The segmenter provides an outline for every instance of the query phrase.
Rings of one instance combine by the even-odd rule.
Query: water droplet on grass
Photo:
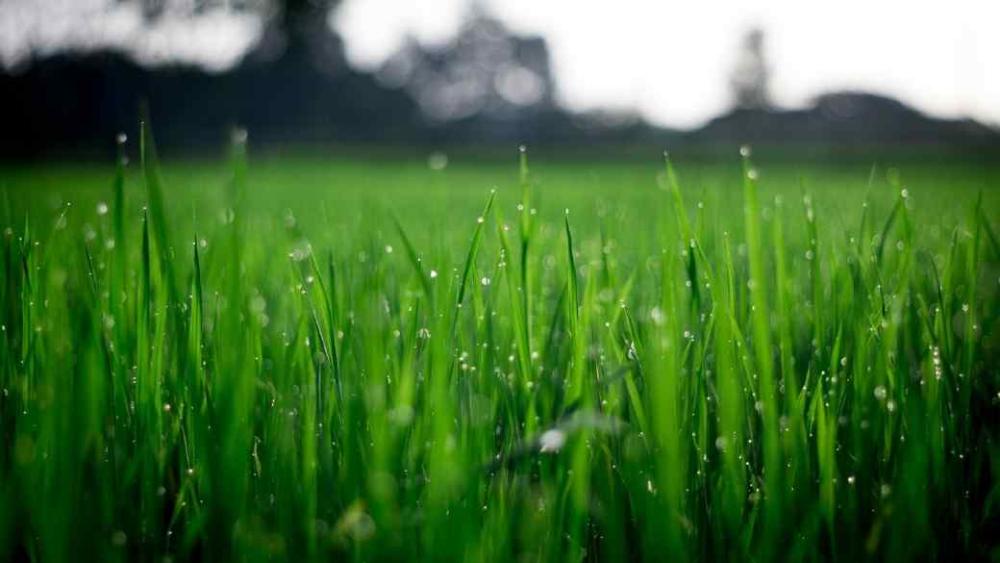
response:
[[[554,453],[559,451],[565,443],[566,437],[565,433],[557,429],[550,429],[543,433],[539,440],[539,451],[545,453]]]
[[[727,440],[725,436],[720,436],[716,438],[715,443],[716,448],[720,451],[725,451],[727,446]]]
[[[438,151],[434,151],[428,157],[428,166],[431,170],[438,171],[444,170],[448,164],[448,157],[445,153]]]
[[[665,316],[661,308],[657,306],[650,309],[650,317],[653,322],[658,326],[662,325],[665,319]]]

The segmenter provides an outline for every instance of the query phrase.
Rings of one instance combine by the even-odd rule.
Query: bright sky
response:
[[[952,0],[946,2],[919,0],[841,0],[821,3],[804,0],[706,0],[684,1],[626,0],[490,0],[485,3],[515,30],[539,34],[548,39],[561,101],[573,109],[634,108],[656,123],[675,126],[699,125],[728,106],[726,80],[745,30],[754,25],[764,28],[772,72],[772,90],[777,103],[789,106],[802,105],[819,93],[836,89],[858,89],[891,95],[937,116],[969,116],[1000,125],[1000,0]],[[357,65],[371,67],[382,61],[408,32],[429,43],[444,41],[458,25],[468,0],[346,0],[335,21],[345,38],[350,59]]]
[[[781,106],[800,106],[819,93],[842,89],[856,89],[891,95],[937,116],[969,116],[1000,125],[1000,0],[842,0],[819,3],[808,0],[600,0],[479,0],[516,31],[543,35],[548,41],[561,102],[576,110],[601,108],[633,109],[660,125],[697,126],[728,107],[726,80],[745,30],[758,25],[766,31],[774,97]],[[0,0],[0,64],[11,67],[32,49],[46,51],[68,48],[124,47],[143,61],[188,60],[219,70],[235,64],[260,34],[260,20],[248,15],[236,17],[218,8],[195,20],[170,13],[149,30],[134,5],[107,0]],[[456,31],[471,0],[345,0],[331,22],[344,36],[350,60],[358,67],[376,68],[410,33],[425,43],[443,43]]]
[[[262,26],[259,18],[249,14],[236,15],[221,8],[208,9],[199,18],[189,18],[183,10],[183,1],[178,3],[177,10],[168,12],[151,27],[144,23],[138,4],[113,0],[0,0],[0,66],[11,67],[22,61],[33,51],[43,54],[72,49],[84,50],[111,47],[127,51],[140,61],[151,64],[178,61],[194,62],[210,70],[221,71],[237,63],[261,34]]]

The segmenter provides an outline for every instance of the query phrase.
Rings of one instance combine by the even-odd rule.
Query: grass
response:
[[[440,172],[413,158],[271,157],[248,164],[244,139],[235,138],[228,164],[184,162],[160,166],[148,131],[141,136],[137,166],[21,165],[0,170],[4,235],[0,272],[0,559],[43,561],[115,560],[524,560],[884,560],[997,558],[1000,453],[997,443],[1000,244],[996,238],[1000,168],[988,163],[905,162],[903,167],[795,162],[745,153],[728,161],[568,161],[520,156],[520,164],[459,158]]]

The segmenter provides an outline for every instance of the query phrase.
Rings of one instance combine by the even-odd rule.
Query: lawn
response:
[[[999,556],[1000,262],[1000,164],[963,158],[813,159],[766,151],[686,156],[534,153],[433,155],[352,149],[256,155],[237,138],[227,159],[157,159],[148,139],[126,145],[132,164],[34,162],[0,165],[2,241],[0,304],[0,559],[44,561],[296,561],[863,560],[986,559]]]

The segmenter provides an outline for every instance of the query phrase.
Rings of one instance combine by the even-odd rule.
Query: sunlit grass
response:
[[[996,170],[922,167],[838,169],[774,162],[757,167],[748,149],[725,164],[686,163],[546,163],[474,164],[433,171],[417,160],[247,163],[245,137],[236,135],[227,167],[161,168],[147,130],[140,140],[138,172],[40,166],[5,172],[0,335],[0,558],[47,561],[182,560],[843,560],[973,559],[995,557],[997,509],[998,269]]]

